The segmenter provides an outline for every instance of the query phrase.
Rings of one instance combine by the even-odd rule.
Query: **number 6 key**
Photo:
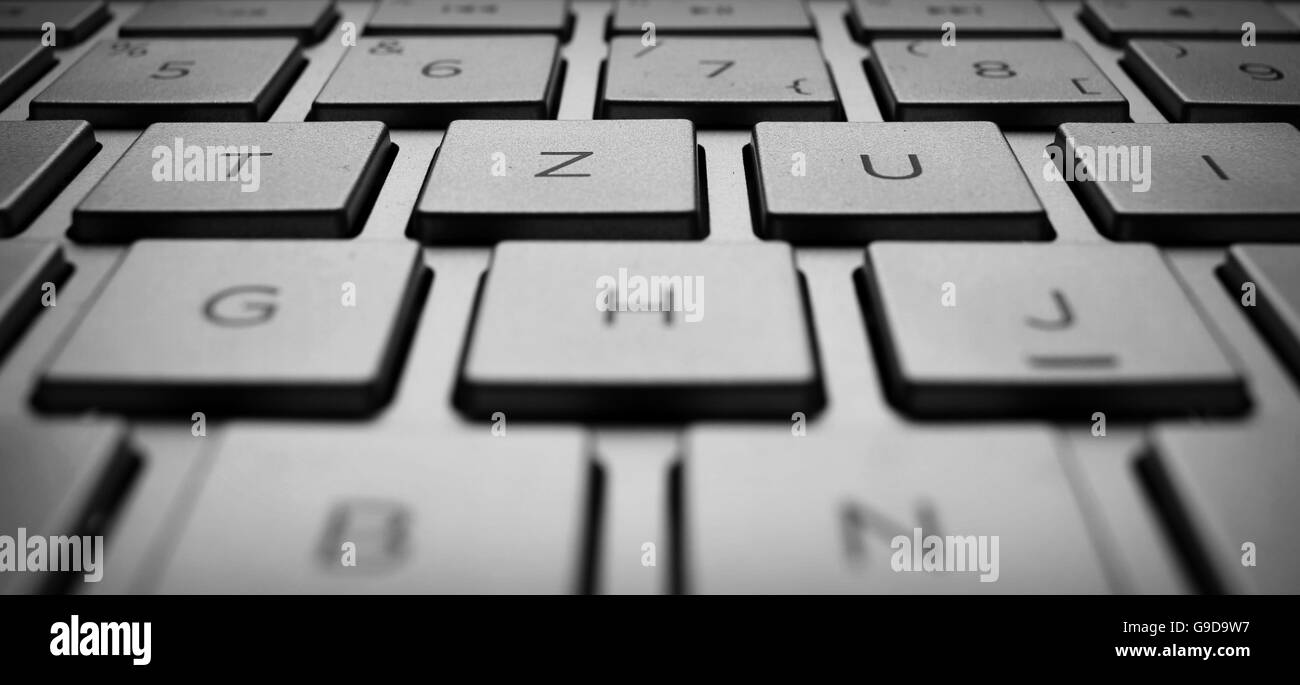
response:
[[[442,128],[455,119],[546,119],[552,110],[560,78],[559,41],[552,35],[522,36],[363,39],[349,51],[315,100],[312,116],[315,120],[334,121],[380,120],[394,127]]]

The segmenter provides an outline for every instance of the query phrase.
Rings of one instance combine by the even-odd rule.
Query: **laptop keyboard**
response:
[[[1091,593],[1300,592],[1300,553],[1291,534],[1300,403],[1300,310],[1299,97],[1300,3],[1287,1],[863,0],[210,0],[79,2],[0,2],[0,481],[0,533],[105,534],[108,564],[97,584],[49,574],[4,574],[0,592],[553,593]],[[1000,540],[1000,565],[941,574],[891,569],[892,541],[917,532]],[[1241,563],[1246,543],[1259,551],[1258,567]]]

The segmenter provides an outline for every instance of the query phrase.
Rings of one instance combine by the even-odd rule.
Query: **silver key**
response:
[[[861,244],[874,239],[997,239],[1028,240],[1050,238],[1052,233],[1041,205],[998,127],[988,122],[872,123],[763,123],[756,125],[752,141],[757,164],[752,164],[763,237],[799,243],[830,244]]]
[[[881,40],[873,42],[868,71],[887,118],[902,121],[945,121],[988,120],[1005,127],[1033,128],[1055,126],[1066,121],[1128,121],[1128,104],[1124,97],[1078,45],[1070,41],[1035,39],[1000,40],[960,39],[955,46],[944,46],[937,40]]]
[[[892,401],[904,411],[923,416],[1068,415],[1084,420],[1097,411],[1112,417],[1187,412],[1237,412],[1247,404],[1242,377],[1198,315],[1155,248],[1150,246],[933,243],[879,243],[868,246],[864,297],[876,335],[875,344]]]
[[[793,411],[813,412],[821,407],[821,387],[800,286],[790,247],[779,243],[722,245],[691,243],[575,243],[507,242],[497,246],[482,290],[457,389],[457,403],[469,414],[486,418],[498,410],[509,416],[616,418],[635,420],[690,419],[712,416],[789,416]]]
[[[63,581],[78,585],[87,581],[86,574],[101,580],[114,569],[104,567],[103,549],[93,550],[93,535],[104,535],[104,525],[121,495],[129,485],[139,461],[127,445],[125,427],[116,421],[38,421],[0,416],[0,535],[11,536],[19,554],[10,561],[24,564],[30,548],[17,542],[20,533],[30,539],[40,535],[51,545],[55,536],[92,536],[91,545],[84,545],[82,537],[59,546],[60,553],[80,548],[80,556],[67,558],[81,572],[58,578],[49,573],[15,571],[0,573],[0,595],[60,590]]]
[[[396,152],[383,123],[365,122],[253,123],[206,124],[198,123],[155,124],[146,130],[75,209],[70,237],[85,242],[125,242],[140,238],[279,237],[349,238],[358,232]]]
[[[950,22],[956,27],[958,38],[966,36],[990,38],[1056,37],[1060,35],[1060,27],[1039,3],[1033,0],[851,0],[850,26],[858,40],[889,37],[920,37],[931,38],[945,34],[944,24]]]
[[[6,107],[42,75],[56,64],[52,49],[44,47],[32,40],[7,40],[0,40],[0,108]]]
[[[693,0],[689,3],[678,0],[617,0],[611,22],[611,30],[616,33],[643,33],[647,22],[653,23],[655,34],[693,33],[722,34],[736,33],[769,35],[810,34],[813,27],[802,0]]]
[[[1242,302],[1244,310],[1253,318],[1296,377],[1300,380],[1300,245],[1233,245],[1228,252],[1228,259],[1220,273],[1232,296]]]
[[[26,225],[76,174],[99,147],[89,125],[83,121],[2,121],[0,125],[0,156],[5,162],[0,168],[0,237],[19,233]]]
[[[1245,46],[1236,41],[1169,41],[1137,40],[1128,43],[1122,62],[1171,121],[1186,122],[1286,121],[1295,124],[1300,123],[1300,44],[1273,43]]]
[[[417,245],[406,242],[265,241],[141,241],[132,247],[107,286],[51,363],[38,388],[36,404],[53,410],[104,409],[190,416],[193,411],[223,414],[367,414],[384,405],[391,395],[428,278]]]
[[[57,304],[57,285],[71,272],[71,266],[65,261],[61,247],[56,243],[21,240],[0,242],[0,360],[12,343],[17,340],[30,321],[45,307]]]
[[[383,0],[366,24],[366,35],[414,35],[440,33],[553,33],[560,34],[567,33],[569,25],[568,0]]]
[[[1141,38],[1171,38],[1240,39],[1244,22],[1254,23],[1257,37],[1273,40],[1294,40],[1300,37],[1300,29],[1270,4],[1259,0],[1129,0],[1086,0],[1079,15],[1082,22],[1103,42],[1120,45],[1129,40]]]
[[[508,439],[494,439],[487,430],[474,434],[370,432],[335,428],[278,429],[240,426],[229,430],[157,589],[164,593],[567,593],[581,590],[588,489],[588,463],[581,432],[569,430],[530,431],[512,425]]]
[[[792,437],[788,428],[766,429],[752,427],[698,428],[689,432],[683,475],[687,590],[696,593],[993,593],[1100,593],[1108,590],[1100,563],[1049,432],[1038,429],[989,430],[971,429],[928,432],[870,431],[834,437],[821,435],[811,426],[806,436]],[[927,572],[923,553],[935,549]],[[940,549],[927,537],[937,535]]]
[[[760,121],[827,121],[841,119],[838,98],[816,39],[809,37],[784,38],[675,36],[657,40],[654,46],[646,47],[638,37],[622,36],[611,40],[602,95],[602,113],[605,118],[687,118],[701,126],[749,127]]]
[[[1200,124],[1069,124],[1061,125],[1049,154],[1077,172],[1066,177],[1104,235],[1116,240],[1150,241],[1165,244],[1219,244],[1241,241],[1294,241],[1300,238],[1300,197],[1293,182],[1300,172],[1300,131],[1286,123]],[[1146,167],[1144,179],[1136,179],[1131,171]],[[1088,149],[1095,159],[1090,163],[1080,149]]]
[[[560,82],[559,42],[551,35],[526,36],[411,38],[365,38],[349,51],[316,98],[311,115],[317,120],[347,121],[380,120],[391,126],[442,128],[455,119],[547,119],[553,108]]]
[[[1300,592],[1300,538],[1294,534],[1294,523],[1300,516],[1296,498],[1296,457],[1300,434],[1293,422],[1285,425],[1258,424],[1243,428],[1216,426],[1163,426],[1152,432],[1153,454],[1146,463],[1158,497],[1175,526],[1175,531],[1210,585],[1206,590],[1239,593],[1292,594]],[[1248,553],[1253,565],[1244,564]]]
[[[267,120],[305,62],[296,40],[289,38],[263,38],[255,39],[143,39],[100,41],[30,102],[30,119],[84,119],[97,127],[141,127],[158,121],[187,121],[220,122]]]
[[[412,222],[411,233],[425,242],[485,244],[511,239],[672,239],[698,238],[705,234],[695,129],[688,121],[460,121],[451,124],[437,153]]]
[[[121,25],[117,34],[123,37],[152,36],[196,37],[248,37],[291,36],[304,43],[319,41],[338,19],[333,0],[189,0],[184,4],[157,2],[147,4]]]

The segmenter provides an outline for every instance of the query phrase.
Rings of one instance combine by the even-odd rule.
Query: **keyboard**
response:
[[[90,582],[62,567],[0,573],[0,592],[95,594],[693,593],[1166,594],[1300,592],[1300,544],[1293,532],[1300,463],[1300,2],[1245,0],[345,0],[1,1],[0,8],[0,536],[103,536],[102,578]]]

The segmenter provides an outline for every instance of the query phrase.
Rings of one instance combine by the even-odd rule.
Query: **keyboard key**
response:
[[[44,24],[54,23],[54,46],[61,48],[81,42],[91,35],[111,17],[106,4],[101,0],[62,0],[55,2],[44,0],[28,0],[24,1],[2,0],[0,4],[0,36],[22,36],[39,39],[45,35]]]
[[[1254,293],[1254,304],[1244,308],[1272,343],[1274,348],[1296,376],[1300,379],[1300,245],[1234,245],[1228,251],[1228,258],[1221,274],[1233,297],[1239,299],[1246,297],[1247,290]],[[1253,290],[1243,288],[1248,283],[1254,286]]]
[[[526,122],[461,120],[451,123],[437,153],[412,223],[411,234],[428,243],[490,244],[499,240],[533,238],[562,239],[691,239],[705,234],[694,127],[688,121],[548,121]]]
[[[605,118],[689,118],[698,125],[748,127],[765,120],[794,121],[824,121],[842,119],[837,96],[816,39],[810,38],[766,38],[676,37],[658,39],[654,47],[643,46],[639,37],[624,36],[612,39],[602,95],[602,111]]]
[[[955,26],[958,43],[966,36],[989,38],[1059,37],[1061,32],[1058,25],[1036,0],[932,0],[925,2],[914,0],[851,0],[850,26],[858,40],[906,37],[935,38],[944,34],[943,23],[950,22]]]
[[[367,35],[415,35],[433,33],[545,33],[566,34],[569,26],[568,5],[567,0],[383,0],[367,24],[365,30]]]
[[[103,292],[51,363],[38,388],[37,405],[48,410],[104,409],[110,411],[189,415],[196,410],[212,414],[350,415],[370,413],[387,402],[396,381],[404,349],[427,281],[418,246],[408,242],[247,241],[145,241],[133,245]]]
[[[1263,44],[1246,47],[1235,41],[1159,41],[1139,40],[1128,43],[1122,62],[1170,120],[1182,122],[1218,122],[1285,121],[1300,125],[1300,85],[1294,76],[1300,75],[1300,44]]]
[[[1066,121],[1128,121],[1128,102],[1076,43],[1058,40],[970,40],[945,47],[938,41],[883,40],[872,43],[873,59],[868,61],[869,73],[887,119],[906,121],[938,121],[989,120],[1004,127],[1051,127]]]
[[[1111,418],[1197,412],[1231,413],[1247,407],[1243,381],[1153,246],[930,243],[875,243],[869,246],[862,292],[891,401],[903,411],[925,417],[1027,416],[1072,416],[1082,421],[1099,411]]]
[[[119,28],[119,35],[125,37],[148,36],[200,37],[234,36],[249,37],[290,36],[304,42],[317,42],[328,32],[338,18],[333,0],[187,0],[187,2],[155,2],[146,5]]]
[[[551,116],[560,82],[559,42],[552,35],[461,38],[457,37],[392,39],[364,38],[347,53],[315,100],[312,116],[318,120],[352,121],[379,120],[396,127],[443,128],[454,119],[543,119]]]
[[[53,51],[32,40],[0,40],[0,108],[4,108],[21,94],[41,76],[56,64]]]
[[[497,245],[483,286],[456,393],[457,405],[472,416],[486,418],[498,410],[510,417],[653,421],[752,416],[788,418],[793,411],[816,412],[823,399],[798,277],[788,244],[736,244],[592,242],[570,243],[510,242]]]
[[[582,590],[590,474],[582,433],[575,430],[523,430],[512,424],[508,439],[494,439],[486,429],[475,435],[434,432],[415,434],[318,427],[299,430],[238,426],[228,431],[162,577],[160,593],[400,593],[570,593]]]
[[[1257,39],[1300,40],[1300,29],[1269,4],[1258,0],[1143,0],[1086,0],[1079,17],[1099,40],[1119,46],[1128,40],[1140,38],[1162,38],[1177,39],[1214,38],[1238,40],[1243,34],[1242,23],[1249,22],[1255,23]]]
[[[83,121],[0,121],[0,158],[6,161],[0,168],[0,237],[19,233],[53,196],[57,194],[96,151],[98,146],[89,125]]]
[[[873,431],[826,437],[810,426],[807,436],[792,438],[788,428],[767,429],[751,427],[704,427],[688,432],[682,480],[687,591],[705,594],[863,593],[1008,594],[1035,593],[1098,593],[1108,591],[1105,573],[1058,457],[1051,432],[1041,429],[969,429],[925,432]],[[939,548],[927,538],[938,535]]]
[[[997,126],[987,122],[877,123],[764,123],[757,124],[752,141],[757,161],[755,183],[762,220],[761,235],[767,238],[813,244],[859,244],[878,239],[1046,239],[1052,236],[1044,210]]]
[[[1296,447],[1300,442],[1300,431],[1293,425],[1259,424],[1244,428],[1209,426],[1162,426],[1153,431],[1153,456],[1142,465],[1152,474],[1157,498],[1174,523],[1174,532],[1187,549],[1212,592],[1288,594],[1300,593],[1300,539],[1294,534],[1293,525],[1300,513],[1295,494],[1296,470]],[[1250,544],[1258,564],[1245,566],[1246,544]]]
[[[729,33],[762,34],[811,34],[813,26],[801,0],[693,0],[686,2],[679,0],[619,0],[615,6],[611,27],[613,32],[643,34],[645,22],[653,23],[655,34],[706,33],[710,34]]]
[[[30,103],[31,119],[84,119],[97,127],[141,127],[159,121],[259,121],[267,119],[305,62],[295,40],[286,38],[248,39],[123,40],[99,42]]]
[[[27,325],[45,306],[49,297],[54,297],[53,303],[57,306],[57,290],[47,289],[46,283],[59,284],[72,269],[64,259],[62,251],[57,243],[20,240],[0,242],[0,358],[19,337]]]
[[[0,480],[0,520],[4,525],[4,535],[16,536],[21,528],[30,539],[39,535],[48,541],[55,536],[102,535],[104,524],[139,463],[127,445],[125,428],[115,421],[34,421],[12,417],[0,417],[0,460],[5,475]],[[84,564],[88,554],[91,565],[59,578],[55,574],[35,572],[0,572],[0,595],[61,591],[64,583],[83,584],[90,575],[96,583],[112,570],[104,567],[104,549],[88,550],[83,547],[76,559]],[[28,556],[24,544],[15,562]]]
[[[75,209],[70,237],[86,242],[125,242],[144,237],[184,238],[213,237],[351,237],[358,232],[395,153],[385,126],[378,122],[314,122],[308,123],[155,124],[146,130]]]
[[[1300,239],[1300,198],[1292,181],[1300,174],[1300,131],[1286,123],[1232,124],[1131,124],[1103,125],[1070,123],[1059,127],[1053,149],[1074,167],[1103,180],[1085,180],[1085,175],[1076,174],[1070,182],[1103,234],[1116,240],[1150,241],[1165,244],[1219,244],[1241,241],[1294,241]],[[1133,153],[1149,158],[1149,186],[1141,192],[1143,185],[1093,166],[1077,150],[1086,146],[1092,153],[1128,151],[1131,166]]]

